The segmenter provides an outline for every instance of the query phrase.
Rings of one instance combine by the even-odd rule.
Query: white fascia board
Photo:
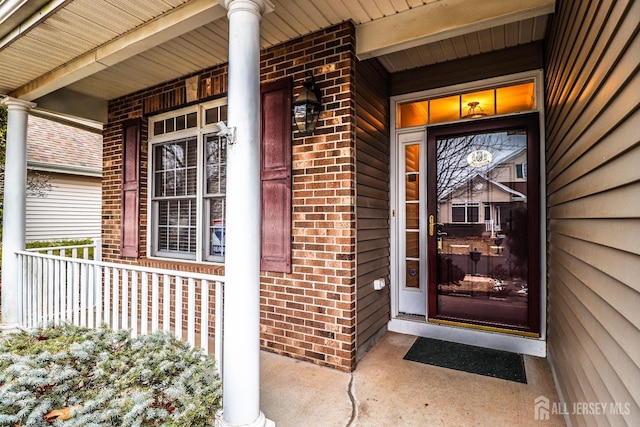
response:
[[[91,177],[102,178],[102,168],[96,168],[77,166],[46,163],[47,162],[28,161],[27,168],[29,171],[46,172]]]
[[[356,56],[362,60],[403,50],[498,26],[553,13],[555,9],[555,0],[523,0],[513,1],[509,0],[489,1],[467,0],[439,0],[399,13],[361,24],[356,27]]]
[[[194,0],[154,20],[147,23],[100,47],[81,56],[17,89],[10,96],[27,100],[34,100],[89,76],[190,31],[226,16],[227,11],[214,0]]]

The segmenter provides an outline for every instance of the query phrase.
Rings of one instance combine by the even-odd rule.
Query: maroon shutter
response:
[[[291,122],[291,107],[292,85],[291,79],[284,79],[265,84],[261,87],[261,113],[262,117],[261,136],[261,180],[262,202],[261,270],[291,273],[291,139],[292,135]]]
[[[139,257],[139,175],[140,129],[140,119],[126,121],[123,126],[123,133],[124,137],[123,148],[123,161],[122,180],[121,247],[120,255],[124,257]]]

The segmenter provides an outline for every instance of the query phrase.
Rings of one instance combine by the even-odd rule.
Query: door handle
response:
[[[434,219],[434,215],[430,215],[429,218],[429,236],[433,236],[434,234],[435,224]]]

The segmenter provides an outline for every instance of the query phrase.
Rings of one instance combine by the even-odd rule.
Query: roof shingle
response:
[[[27,145],[27,158],[29,162],[44,163],[57,166],[67,166],[79,168],[102,169],[102,135],[32,115],[30,115],[28,122]]]

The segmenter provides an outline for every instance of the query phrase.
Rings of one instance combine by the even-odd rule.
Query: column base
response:
[[[22,330],[19,323],[14,323],[12,324],[0,324],[0,334],[8,334],[22,331]]]
[[[266,418],[263,412],[260,413],[257,419],[251,423],[247,424],[239,425],[234,425],[227,423],[223,416],[223,412],[221,409],[216,416],[216,420],[215,427],[276,427],[275,422]]]

